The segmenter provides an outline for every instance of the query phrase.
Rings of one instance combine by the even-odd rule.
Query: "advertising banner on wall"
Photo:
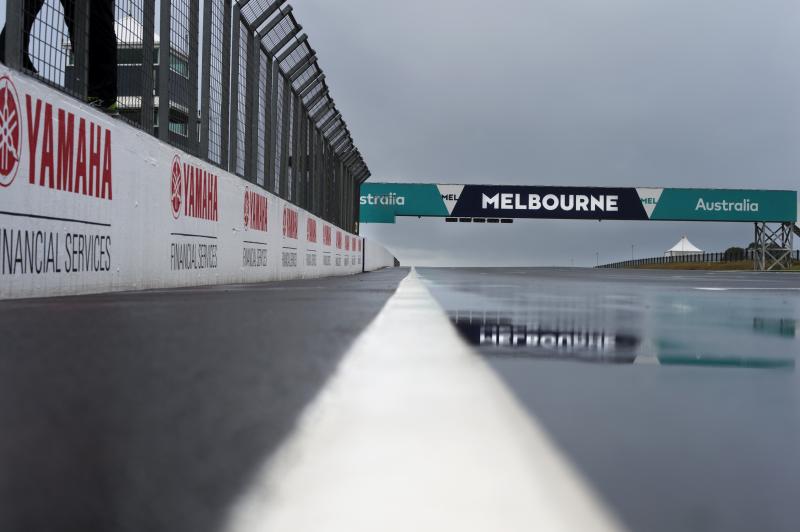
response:
[[[781,190],[659,188],[470,185],[386,183],[363,183],[360,192],[360,219],[362,223],[393,223],[396,216],[462,217],[469,218],[536,218],[559,219],[623,220],[723,221],[728,222],[795,222],[797,218],[797,192]]]
[[[242,179],[160,141],[32,79],[0,66],[0,298],[67,294],[341,275],[362,271],[361,239]]]

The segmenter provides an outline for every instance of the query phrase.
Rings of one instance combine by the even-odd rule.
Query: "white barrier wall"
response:
[[[373,239],[362,238],[363,252],[363,271],[372,271],[395,266],[395,257],[385,248]]]
[[[362,271],[362,240],[231,174],[183,152],[21,74],[0,66],[0,299],[223,283],[234,283],[349,274]]]

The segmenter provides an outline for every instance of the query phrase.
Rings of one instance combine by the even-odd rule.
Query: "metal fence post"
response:
[[[188,74],[189,78],[188,113],[188,121],[187,128],[188,142],[187,151],[198,156],[199,147],[198,124],[198,99],[197,94],[199,86],[198,79],[199,14],[199,0],[190,0],[189,19],[189,65]],[[208,65],[204,64],[204,70],[208,70]]]
[[[317,166],[315,174],[315,186],[317,190],[317,212],[320,217],[327,220],[325,209],[325,196],[326,192],[325,187],[325,179],[324,175],[325,171],[325,159],[324,146],[321,139],[321,135],[312,118],[312,125],[314,128],[316,142],[317,158]]]
[[[337,224],[336,219],[336,182],[335,167],[329,144],[322,133],[322,142],[324,143],[326,155],[326,181],[328,193],[327,203],[328,219]]]
[[[331,221],[330,204],[330,186],[331,178],[330,174],[329,155],[326,144],[324,141],[324,137],[320,131],[320,140],[322,155],[321,177],[322,181],[321,185],[322,191],[322,208],[323,216],[326,220]]]
[[[171,39],[171,0],[160,0],[160,32],[159,53],[158,86],[159,105],[158,108],[158,125],[159,131],[158,138],[169,143],[170,133],[169,126],[170,104],[170,93],[169,89],[170,85]]]
[[[280,186],[280,191],[279,195],[288,200],[288,158],[289,132],[291,84],[285,79],[281,73],[279,76],[279,83],[283,83],[284,87],[283,92],[283,100],[281,103],[283,107],[282,119],[281,144]]]
[[[77,3],[73,15],[73,30],[74,42],[72,43],[74,58],[74,77],[75,81],[74,88],[77,97],[85,102],[87,97],[89,74],[89,64],[88,60],[89,42],[89,6],[82,3]],[[64,84],[68,85],[69,83],[66,79]],[[28,51],[22,50],[23,54]]]
[[[304,168],[304,204],[306,209],[311,210],[312,208],[313,194],[311,178],[311,167],[313,148],[312,125],[308,117],[307,109],[304,108],[303,115],[305,148],[303,153],[304,157],[303,170]]]
[[[278,109],[282,107],[282,102],[278,100],[278,95],[279,91],[278,87],[281,82],[278,63],[272,58],[270,59],[271,71],[271,83],[270,114],[269,127],[270,131],[269,154],[270,152],[268,176],[270,175],[268,190],[276,194],[280,187],[279,172],[276,175],[276,167],[280,160],[280,152],[278,151],[279,139],[277,134],[278,116]]]
[[[293,160],[296,188],[296,202],[299,207],[305,208],[305,163],[306,149],[305,142],[306,138],[305,119],[305,110],[302,104],[302,100],[298,97],[296,101],[297,109],[297,148]]]
[[[155,85],[154,58],[155,0],[144,0],[142,8],[143,29],[142,34],[142,81],[140,117],[140,124],[142,129],[149,134],[154,134],[154,107]]]
[[[231,0],[224,0],[223,34],[222,39],[222,48],[223,52],[222,63],[222,85],[221,89],[222,95],[220,125],[221,129],[220,146],[220,165],[222,168],[229,169],[229,155],[230,149],[228,140],[229,138],[230,124],[229,126],[231,102],[230,98],[231,66],[230,55],[232,7]]]
[[[292,168],[291,175],[292,187],[291,185],[292,198],[296,204],[300,205],[300,166],[298,162],[300,158],[300,150],[301,130],[300,132],[301,101],[297,94],[292,91],[292,98],[293,102],[292,107],[293,112],[291,118],[293,123],[292,130],[292,155],[291,162]]]
[[[256,32],[248,28],[248,38],[247,73],[248,81],[246,89],[245,110],[244,116],[247,121],[245,144],[245,156],[244,175],[245,179],[254,183],[258,182],[257,175],[258,161],[259,101],[260,80],[259,78],[261,49],[258,43]]]
[[[345,215],[346,212],[345,207],[346,189],[347,185],[344,173],[344,168],[338,157],[334,154],[333,156],[337,173],[338,217],[339,225],[344,228],[347,227]]]
[[[348,170],[337,156],[337,158],[342,169],[342,190],[343,218],[344,226],[349,232],[351,227],[350,212],[350,176]]]
[[[25,0],[7,0],[6,11],[5,38],[5,56],[4,61],[7,67],[17,70],[22,70],[22,54],[28,50],[22,50],[23,34],[23,12]]]
[[[210,106],[210,96],[211,78],[210,65],[211,61],[212,7],[212,0],[204,0],[203,13],[203,48],[201,52],[203,69],[200,85],[201,89],[200,110],[200,125],[199,156],[205,160],[209,160],[209,138],[210,118],[209,114]]]
[[[272,93],[273,77],[273,61],[269,53],[264,53],[267,59],[266,64],[261,67],[265,69],[266,80],[264,89],[265,93],[264,98],[265,104],[265,108],[260,111],[263,113],[265,126],[264,137],[264,145],[259,147],[264,153],[264,173],[262,177],[264,189],[269,190],[271,185],[271,172],[274,167],[274,161],[271,147],[274,136],[273,131],[273,120],[272,120],[274,104],[271,97]]]
[[[230,98],[229,135],[229,161],[228,170],[232,173],[238,175],[237,169],[238,165],[238,141],[239,99],[239,76],[241,65],[240,50],[241,18],[240,7],[239,3],[235,1],[233,5],[231,27],[231,49]]]
[[[317,153],[316,134],[314,126],[309,117],[307,120],[308,124],[309,144],[308,167],[309,201],[309,207],[311,212],[318,215],[317,204],[317,188],[315,178],[316,178],[317,164]]]
[[[322,196],[320,175],[322,170],[321,167],[322,155],[321,151],[322,149],[319,140],[319,133],[313,121],[309,118],[313,137],[314,154],[313,161],[313,174],[312,176],[314,192],[314,204],[315,214],[322,218]]]
[[[355,190],[353,174],[348,171],[349,176],[348,180],[349,184],[347,197],[348,211],[348,221],[350,228],[351,232],[355,233],[355,222],[354,218],[355,204],[355,195],[354,190]]]

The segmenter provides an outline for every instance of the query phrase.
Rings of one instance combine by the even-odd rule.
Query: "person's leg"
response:
[[[28,51],[31,30],[39,11],[43,5],[45,0],[26,0],[24,5],[23,22],[23,45],[22,49],[23,53],[23,67],[29,71],[37,72],[30,58]],[[0,34],[0,61],[5,62],[5,43],[6,33],[5,26]]]
[[[90,0],[89,57],[88,95],[90,99],[99,99],[103,108],[108,108],[117,102],[117,42],[114,27],[114,0]]]

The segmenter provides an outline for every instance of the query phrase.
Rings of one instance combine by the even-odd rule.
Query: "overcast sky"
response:
[[[335,100],[371,170],[373,181],[397,181],[557,185],[740,187],[797,189],[800,173],[800,3],[796,0],[429,0],[293,0],[295,11],[320,59]],[[365,224],[361,232],[384,243],[404,262],[417,264],[502,265],[594,265],[599,250],[601,262],[630,258],[632,243],[636,257],[659,255],[685,234],[700,248],[712,251],[752,241],[752,224],[518,220],[512,225],[445,224],[442,219],[422,220],[405,218],[395,225]]]

